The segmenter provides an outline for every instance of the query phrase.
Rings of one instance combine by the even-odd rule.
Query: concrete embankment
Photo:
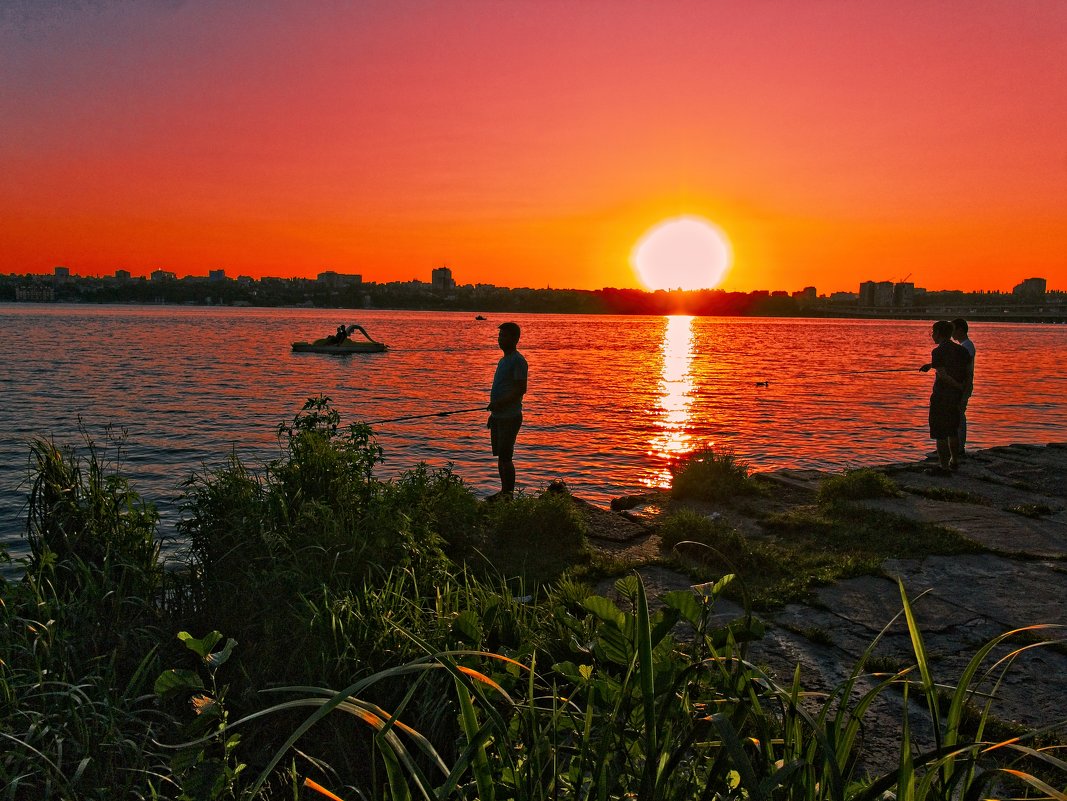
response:
[[[759,615],[769,624],[767,636],[751,650],[751,658],[787,682],[799,663],[805,690],[830,691],[845,679],[866,648],[889,626],[874,652],[881,670],[914,664],[912,646],[902,617],[891,623],[902,607],[898,579],[913,601],[936,682],[954,687],[969,660],[982,645],[1006,631],[1041,624],[1067,626],[1067,442],[1044,446],[1014,445],[975,451],[952,476],[928,475],[925,464],[896,464],[877,467],[904,491],[900,496],[850,502],[866,507],[953,529],[976,546],[973,553],[886,560],[878,572],[816,588],[809,600]],[[991,712],[997,719],[1030,727],[1059,726],[1062,739],[1067,716],[1067,627],[1021,633],[997,650],[987,666],[1017,647],[1040,642],[1055,643],[1020,651],[997,688]],[[640,506],[627,519],[605,510],[589,511],[593,546],[641,563],[661,555],[653,520],[643,520]],[[899,747],[901,696],[884,693],[866,728],[868,755]],[[815,471],[784,470],[760,476],[776,488],[776,494],[795,505],[812,504],[825,474]],[[658,564],[638,567],[651,593],[682,588],[693,583],[689,576]],[[761,535],[759,518],[726,505],[717,513],[731,516],[740,531]],[[736,604],[721,600],[717,609],[727,620],[742,612]],[[929,725],[912,703],[912,717],[919,740]],[[978,686],[990,692],[1002,672],[997,668]],[[978,695],[973,700],[981,707],[986,700]],[[610,593],[610,581],[600,589]]]

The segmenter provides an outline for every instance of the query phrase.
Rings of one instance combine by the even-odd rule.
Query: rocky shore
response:
[[[973,553],[884,561],[878,573],[851,578],[817,588],[806,603],[794,603],[759,615],[768,625],[768,635],[752,649],[751,657],[787,683],[799,663],[802,687],[827,693],[844,681],[864,650],[889,626],[873,654],[882,670],[913,664],[912,647],[900,610],[899,579],[914,603],[936,682],[954,686],[969,660],[981,646],[1005,631],[1040,625],[1052,626],[1021,633],[984,664],[987,669],[1021,645],[1047,643],[1019,651],[996,690],[991,714],[1002,723],[1056,727],[1062,740],[1067,724],[1067,513],[1067,442],[1043,446],[1011,445],[972,452],[953,476],[928,475],[923,464],[893,464],[874,468],[893,480],[902,491],[898,497],[850,501],[863,507],[950,528],[975,545]],[[693,577],[667,565],[656,529],[657,520],[677,503],[664,493],[620,500],[613,512],[580,502],[585,512],[594,548],[635,564],[651,594],[688,587]],[[704,514],[725,517],[745,535],[768,537],[761,522],[769,506],[779,510],[813,505],[824,472],[784,470],[758,475],[772,490],[757,510],[750,505],[691,504]],[[901,696],[883,693],[871,725],[866,726],[866,753],[878,755],[881,731],[887,748],[899,741]],[[721,600],[717,608],[725,620],[741,615],[741,606]],[[921,741],[925,723],[912,705],[913,736]],[[991,669],[981,689],[992,692],[1003,672]],[[609,580],[598,591],[612,593]]]

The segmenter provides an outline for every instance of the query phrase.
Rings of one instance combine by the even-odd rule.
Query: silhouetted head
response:
[[[940,343],[952,338],[953,331],[953,324],[945,320],[939,320],[932,325],[931,334],[934,341]]]
[[[962,318],[957,318],[952,320],[953,332],[953,338],[954,338],[960,341],[967,338],[968,334],[968,322]]]
[[[519,326],[513,322],[505,322],[498,327],[498,344],[505,352],[516,349],[520,337],[521,331]]]

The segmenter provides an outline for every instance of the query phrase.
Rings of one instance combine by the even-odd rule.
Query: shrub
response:
[[[564,493],[547,492],[535,497],[517,495],[512,499],[487,505],[487,519],[484,549],[487,557],[497,571],[506,576],[521,576],[533,586],[554,580],[583,557],[587,525],[570,496]]]
[[[869,468],[849,470],[840,475],[833,476],[823,481],[818,492],[819,503],[830,503],[841,500],[853,500],[886,497],[896,497],[902,494],[894,481],[879,471]]]
[[[424,462],[403,473],[390,485],[397,514],[405,514],[423,528],[425,537],[439,538],[452,558],[461,560],[482,543],[482,515],[479,502],[473,491],[453,472],[451,465],[440,469],[430,469]]]
[[[697,500],[716,502],[726,501],[737,495],[753,493],[757,489],[749,478],[748,464],[736,458],[732,452],[724,450],[716,452],[711,446],[705,446],[687,454],[671,466],[672,482],[671,495],[675,498],[689,498]]]
[[[152,595],[161,575],[157,537],[158,514],[153,506],[144,502],[117,471],[118,463],[103,463],[95,444],[86,436],[86,456],[82,457],[72,448],[60,449],[53,442],[39,439],[30,444],[35,476],[29,498],[27,533],[33,563],[40,566],[50,564],[60,566],[59,582],[72,581],[69,590],[76,594],[80,589],[77,578],[62,574],[67,569],[79,572],[84,569],[94,576],[119,585],[124,594]]]

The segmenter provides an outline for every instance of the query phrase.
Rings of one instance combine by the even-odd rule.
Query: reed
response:
[[[156,535],[156,510],[141,501],[100,450],[87,438],[83,454],[41,439],[30,445],[35,467],[27,514],[30,552],[21,581],[0,581],[0,772],[0,785],[6,798],[115,798],[146,786],[146,775],[165,766],[153,739],[171,723],[152,704],[150,677],[157,668],[162,619],[159,598],[164,583]]]

